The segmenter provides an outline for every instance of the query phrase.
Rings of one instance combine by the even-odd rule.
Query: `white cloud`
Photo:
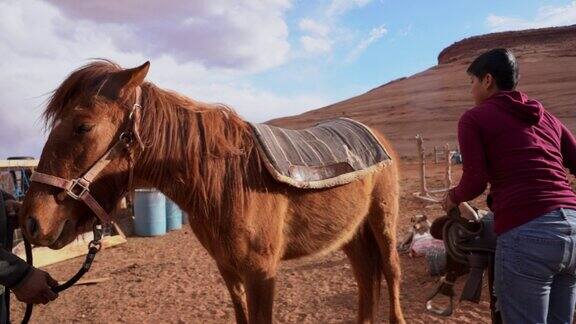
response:
[[[286,63],[290,49],[288,39],[288,29],[284,19],[284,12],[291,7],[291,0],[279,0],[243,1],[241,6],[236,0],[178,0],[162,1],[152,0],[100,1],[48,0],[74,22],[87,21],[98,23],[102,29],[114,28],[117,32],[107,33],[118,48],[124,51],[139,51],[151,56],[169,53],[181,62],[198,62],[208,67],[216,67],[252,71],[260,71]]]
[[[330,29],[328,25],[309,19],[301,19],[299,22],[299,29],[306,34],[299,38],[301,47],[307,54],[315,55],[327,53],[331,52],[333,40],[329,37]]]
[[[208,70],[195,64],[180,64],[170,56],[164,56],[158,60],[152,61],[150,72],[148,79],[160,87],[170,89],[189,96],[194,99],[206,102],[215,102],[227,104],[237,111],[240,115],[250,121],[261,122],[279,117],[301,113],[308,110],[322,107],[330,103],[330,99],[310,94],[298,94],[290,96],[285,96],[269,91],[257,88],[248,82],[233,75],[212,70]]]
[[[340,24],[340,17],[352,10],[362,8],[368,4],[373,0],[332,0],[325,5],[322,11],[324,13],[313,19],[308,17],[300,20],[298,26],[303,35],[299,37],[300,44],[300,48],[303,53],[297,53],[294,57],[313,57],[313,56],[330,54],[336,45],[342,42],[352,33]]]
[[[327,9],[327,14],[329,17],[342,15],[351,10],[354,9],[363,7],[373,0],[332,0]]]
[[[196,98],[209,102],[213,102],[228,103],[243,117],[250,121],[263,121],[290,115],[299,114],[309,110],[323,107],[331,103],[328,98],[324,98],[314,95],[302,94],[290,96],[281,96],[274,93],[258,89],[249,84],[231,83],[227,84],[216,83],[206,85],[197,92]],[[265,118],[263,118],[263,111],[265,111]]]
[[[374,28],[370,32],[368,37],[360,41],[360,42],[350,53],[347,58],[347,62],[353,62],[372,44],[388,33],[388,31],[383,25],[378,27]]]
[[[576,1],[574,1],[564,6],[544,6],[539,8],[536,15],[533,19],[529,19],[505,16],[500,16],[491,14],[485,19],[491,31],[500,31],[517,30],[548,27],[568,25],[576,23]]]
[[[49,93],[72,71],[95,57],[108,58],[126,67],[136,66],[149,59],[152,51],[142,46],[138,37],[134,38],[132,34],[138,25],[116,24],[114,16],[107,17],[111,22],[103,23],[62,13],[60,8],[39,0],[0,2],[0,67],[2,74],[0,81],[0,150],[0,158],[12,155],[33,155],[38,156],[45,140],[40,117]],[[241,64],[232,69],[224,64],[220,67],[208,64],[201,59],[191,58],[184,60],[173,51],[167,48],[154,54],[151,60],[152,65],[148,79],[163,88],[174,90],[198,100],[228,104],[250,121],[264,121],[269,119],[298,113],[323,106],[329,103],[328,99],[314,94],[302,93],[286,96],[255,87],[247,79],[247,73]],[[260,54],[247,52],[245,57],[256,56],[250,61],[259,65]],[[261,6],[260,11],[265,7],[262,1],[252,1],[255,7]],[[275,1],[276,6],[286,5],[287,1]],[[97,6],[100,2],[76,2]],[[142,2],[142,6],[152,6],[155,2]],[[132,3],[138,17],[139,5]],[[159,11],[168,5],[152,8]],[[262,45],[256,41],[251,44],[257,47]],[[214,44],[215,48],[221,48],[222,44]],[[205,41],[201,46],[212,46]],[[265,50],[261,57],[269,55]],[[229,54],[237,57],[236,51]],[[97,11],[89,14],[97,16]]]
[[[329,33],[330,29],[328,25],[320,23],[311,19],[301,19],[299,23],[299,27],[302,31],[311,33],[312,34],[320,36],[325,36]]]
[[[3,76],[0,81],[0,156],[15,155],[37,154],[44,141],[40,119],[43,104],[48,97],[47,94],[74,68],[86,63],[85,58],[99,56],[126,62],[142,62],[143,58],[114,51],[108,38],[100,32],[91,32],[91,28],[79,22],[74,30],[68,30],[64,38],[60,28],[69,24],[54,7],[38,1],[0,2],[0,68]]]
[[[320,54],[327,53],[331,51],[332,43],[330,39],[321,37],[303,36],[300,39],[301,45],[305,52],[312,54]]]

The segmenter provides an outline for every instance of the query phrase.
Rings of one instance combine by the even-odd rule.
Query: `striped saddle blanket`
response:
[[[391,163],[391,158],[383,146],[367,126],[346,117],[323,122],[311,128],[299,130],[293,130],[262,124],[250,124],[264,163],[273,177],[277,180],[299,188],[327,188],[351,182],[358,179],[384,165]]]

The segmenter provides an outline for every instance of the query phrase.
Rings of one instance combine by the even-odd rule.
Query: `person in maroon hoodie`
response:
[[[463,162],[463,174],[458,186],[450,190],[444,201],[444,210],[449,211],[460,203],[472,200],[482,194],[490,183],[491,208],[495,218],[495,230],[498,235],[495,265],[495,290],[498,300],[498,305],[505,323],[572,323],[576,299],[576,196],[571,187],[566,168],[574,175],[576,171],[576,141],[572,133],[538,101],[515,89],[518,81],[518,66],[514,56],[508,49],[495,49],[482,54],[472,62],[467,71],[471,78],[471,93],[476,105],[461,116],[458,126],[458,136]]]

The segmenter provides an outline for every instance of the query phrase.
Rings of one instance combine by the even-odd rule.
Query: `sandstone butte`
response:
[[[334,104],[298,115],[271,120],[270,124],[291,128],[303,128],[311,126],[323,120],[341,116],[355,119],[377,129],[387,136],[404,159],[412,159],[416,156],[415,135],[419,133],[425,137],[427,152],[431,153],[433,147],[449,143],[453,149],[457,146],[457,123],[459,116],[473,105],[469,92],[469,78],[465,71],[470,62],[480,53],[492,48],[505,47],[512,49],[519,61],[521,75],[518,89],[541,101],[545,107],[566,124],[571,131],[576,134],[576,25],[570,26],[495,33],[467,38],[457,42],[446,48],[439,54],[437,65],[417,74],[389,82],[362,94]]]

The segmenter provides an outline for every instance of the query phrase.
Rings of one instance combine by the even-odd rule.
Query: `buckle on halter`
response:
[[[72,180],[72,183],[70,187],[66,189],[66,193],[72,198],[76,200],[81,200],[85,193],[89,192],[89,185],[91,184],[82,178],[80,178]]]

